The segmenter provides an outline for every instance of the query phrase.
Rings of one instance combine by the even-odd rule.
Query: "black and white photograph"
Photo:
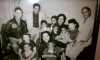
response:
[[[0,60],[93,60],[95,59],[96,41],[97,43],[99,17],[100,17],[98,12],[100,11],[100,5],[99,0],[0,0],[0,51],[1,49],[0,56]]]

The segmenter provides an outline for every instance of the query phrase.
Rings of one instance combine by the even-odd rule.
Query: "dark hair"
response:
[[[60,29],[65,28],[67,30],[68,29],[68,25],[64,25],[60,27],[62,28]]]
[[[81,9],[81,13],[83,14],[83,10],[85,9],[89,11],[87,12],[90,12],[89,16],[91,16],[91,9],[88,7],[86,6]]]
[[[39,11],[41,7],[39,3],[35,3],[33,6],[34,9],[36,5],[37,6],[39,7]]]
[[[43,34],[47,33],[50,37],[51,35],[49,31],[45,31],[41,33],[41,40],[43,40]],[[51,39],[52,38],[48,39],[51,40]]]
[[[42,20],[41,23],[41,25],[44,23],[48,25],[47,21],[46,20]]]
[[[23,10],[19,7],[17,7],[13,10],[16,12],[18,10],[22,11],[23,14]]]
[[[62,23],[64,23],[66,19],[66,15],[64,14],[59,14],[58,16],[58,20],[60,16],[63,16],[64,20],[64,22]]]
[[[57,22],[58,19],[59,18],[55,15],[51,17],[51,21],[53,18],[56,19]]]
[[[30,46],[32,51],[33,51],[33,45],[28,43],[24,43],[26,44],[23,44],[22,51],[21,53],[23,54],[25,52],[24,47],[25,45],[29,45]]]
[[[78,29],[79,27],[79,23],[75,20],[77,19],[69,19],[68,22],[69,25],[71,23],[76,24],[75,28]]]
[[[58,30],[57,35],[61,34],[60,33],[60,29],[58,25],[59,24],[54,24],[53,27],[52,33],[54,31],[54,27],[58,27]]]

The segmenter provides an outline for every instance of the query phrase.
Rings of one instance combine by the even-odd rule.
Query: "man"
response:
[[[80,28],[79,28],[79,34],[77,38],[77,43],[76,44],[80,44],[81,50],[80,52],[82,51],[82,53],[80,53],[80,55],[78,56],[78,58],[77,58],[78,60],[85,60],[85,58],[87,58],[87,60],[91,60],[91,57],[92,57],[92,51],[91,48],[92,48],[91,43],[92,43],[92,32],[93,32],[93,25],[94,25],[94,17],[92,16],[91,9],[88,7],[86,6],[81,9],[81,12],[84,20],[82,21],[82,23],[80,24]],[[91,51],[90,50],[91,50]]]
[[[17,50],[18,49],[18,44],[17,44],[20,40],[23,35],[28,32],[28,29],[27,29],[27,24],[26,24],[26,21],[25,21],[22,19],[22,16],[23,16],[23,10],[20,7],[16,7],[14,11],[14,17],[5,24],[5,27],[4,27],[5,29],[3,29],[4,31],[3,30],[2,37],[4,39],[6,38],[6,40],[4,40],[4,42],[7,41],[6,43],[3,43],[8,45],[6,47],[9,48],[10,45],[12,47],[12,49],[10,49],[10,55],[9,55],[10,56],[10,59],[18,59],[18,57],[16,57],[16,55],[18,51]],[[13,53],[11,53],[12,51]],[[12,56],[14,56],[13,58]],[[2,28],[3,28],[3,27]],[[16,58],[15,57],[16,57]]]
[[[40,5],[36,3],[36,4],[33,5],[33,27],[39,27],[39,15],[40,9]]]
[[[33,27],[38,28],[40,27],[40,24],[41,20],[45,20],[46,18],[43,14],[42,12],[41,14],[41,8],[40,4],[36,3],[33,5]]]

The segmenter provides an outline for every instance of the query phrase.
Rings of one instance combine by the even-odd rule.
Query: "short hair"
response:
[[[51,35],[49,31],[43,31],[45,32],[41,32],[41,38],[43,41],[43,34],[47,33],[49,36],[50,38]],[[51,39],[52,38],[48,39],[51,40]]]
[[[14,13],[15,12],[18,10],[22,11],[22,14],[23,12],[24,11],[20,8],[22,7],[17,7],[14,9]]]
[[[79,24],[76,20],[76,19],[73,18],[68,20],[68,24],[72,23],[77,25],[75,27],[77,30],[79,28]]]
[[[51,17],[51,21],[54,17],[55,18],[57,22],[58,18],[55,14],[54,16]]]
[[[24,40],[24,36],[27,35],[30,39],[31,41],[31,34],[25,34],[22,36],[22,40]]]
[[[59,14],[58,16],[58,20],[60,16],[63,16],[64,20],[64,22],[62,23],[64,23],[66,19],[66,15],[64,14]]]
[[[41,25],[44,23],[48,25],[47,21],[46,20],[42,20],[41,23]]]
[[[36,5],[37,6],[39,7],[39,11],[41,7],[39,3],[35,3],[33,6],[34,9]]]
[[[60,29],[65,28],[67,30],[68,29],[68,25],[64,25],[60,27],[62,28]]]
[[[91,9],[89,7],[85,6],[81,9],[81,12],[83,14],[82,10],[83,11],[85,9],[89,11],[90,13],[89,17],[90,15],[91,17]]]

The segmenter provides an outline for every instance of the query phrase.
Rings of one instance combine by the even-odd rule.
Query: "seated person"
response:
[[[23,39],[19,41],[18,44],[23,46],[23,44],[27,44],[26,43],[34,45],[36,44],[31,40],[31,35],[29,34],[24,34],[22,38]]]
[[[70,38],[70,33],[69,35],[68,29],[66,25],[63,25],[61,28],[61,30],[60,35],[56,36],[55,40],[59,42],[60,42],[58,45],[63,48],[65,48],[67,43],[68,43],[72,41]],[[63,44],[60,44],[61,42]]]
[[[38,53],[38,57],[41,58],[43,53],[44,49],[47,48],[48,44],[51,39],[50,36],[50,32],[46,31],[45,31],[41,33],[41,42],[38,44],[37,49]]]
[[[48,45],[48,47],[44,49],[42,57],[43,60],[56,60],[57,54],[56,55],[57,49],[56,51],[55,44],[53,42],[49,42]]]
[[[36,47],[31,44],[27,43],[25,43],[22,48],[23,49],[19,48],[18,52],[19,50],[18,54],[19,52],[20,60],[36,60],[36,54],[35,56],[36,52]]]

